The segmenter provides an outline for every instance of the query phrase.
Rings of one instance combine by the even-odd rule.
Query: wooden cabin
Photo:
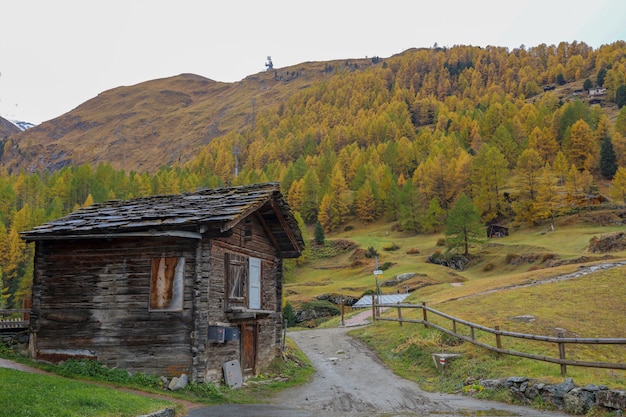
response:
[[[490,238],[498,238],[505,237],[509,235],[509,232],[508,227],[500,225],[494,224],[492,224],[487,226],[487,237]]]
[[[144,197],[126,201],[110,201],[83,208],[67,216],[23,233],[22,238],[35,243],[34,272],[30,328],[30,354],[36,359],[51,361],[85,357],[134,372],[171,376],[186,373],[194,382],[221,381],[223,363],[236,360],[240,362],[244,376],[254,374],[271,362],[280,347],[282,332],[281,308],[283,279],[282,259],[299,257],[305,245],[296,221],[276,182],[255,185],[210,189],[186,194]]]

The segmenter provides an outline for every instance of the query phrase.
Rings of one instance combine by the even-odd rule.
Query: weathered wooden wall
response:
[[[257,325],[256,362],[256,372],[268,365],[275,356],[281,339],[281,319],[282,273],[277,274],[282,263],[266,233],[258,221],[254,219],[251,225],[243,222],[233,229],[233,234],[226,238],[213,239],[211,243],[209,272],[208,307],[209,325],[225,325],[241,329],[243,325]],[[235,319],[227,312],[228,308],[225,286],[225,278],[224,259],[227,252],[240,254],[261,259],[261,310],[267,311],[254,317]],[[223,343],[209,343],[206,350],[206,380],[220,380],[222,363],[232,360],[241,360],[242,341],[230,341]],[[246,234],[246,228],[252,227],[252,235]]]
[[[148,373],[171,375],[186,373],[196,382],[222,380],[222,363],[235,359],[242,360],[242,341],[208,342],[208,326],[213,325],[256,329],[254,373],[268,365],[275,356],[281,341],[282,260],[259,221],[253,215],[251,223],[241,222],[228,237],[195,239],[161,237],[65,240],[43,240],[37,242],[31,322],[35,354],[40,359],[59,360],[71,355],[93,357],[107,365]],[[225,289],[224,256],[228,252],[261,259],[261,313],[235,318],[228,310]],[[185,257],[183,311],[149,311],[152,258],[156,257]]]
[[[178,375],[182,372],[189,373],[191,363],[192,293],[196,271],[195,259],[198,240],[177,238],[124,238],[103,240],[60,240],[38,241],[33,287],[33,302],[31,316],[35,353],[43,351],[48,355],[37,355],[43,359],[61,359],[67,354],[91,353],[104,364],[147,373]],[[185,257],[185,286],[182,312],[149,311],[151,264],[153,257]]]

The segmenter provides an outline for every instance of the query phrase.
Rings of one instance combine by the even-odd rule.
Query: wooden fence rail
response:
[[[29,325],[30,321],[30,309],[0,309],[0,330],[9,329],[27,329]]]
[[[426,328],[431,327],[449,335],[500,354],[509,355],[558,364],[561,368],[561,375],[566,377],[567,365],[586,367],[626,370],[626,363],[593,362],[567,359],[565,345],[570,344],[603,345],[626,345],[626,338],[565,338],[562,332],[555,337],[526,334],[500,330],[498,326],[493,329],[454,317],[429,307],[425,303],[419,304],[378,304],[373,296],[372,302],[373,316],[375,320],[399,322],[400,326],[404,323],[410,323],[423,324]],[[517,351],[503,348],[502,341],[503,337],[517,338],[550,343],[554,343],[558,348],[559,358]],[[476,340],[475,333],[476,329],[494,335],[495,341],[495,346]],[[452,329],[445,328],[428,320],[429,312],[445,319],[450,320]],[[422,309],[422,319],[403,318],[401,309]],[[397,309],[397,317],[382,317],[379,312],[383,309]],[[458,324],[469,328],[470,335],[468,336],[458,333],[457,328]]]

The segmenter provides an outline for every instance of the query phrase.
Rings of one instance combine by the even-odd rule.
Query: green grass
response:
[[[150,398],[65,378],[55,376],[27,373],[9,369],[0,368],[0,417],[87,417],[91,416],[104,417],[133,417],[166,408],[174,408],[179,407],[173,402]]]
[[[331,241],[335,239],[351,239],[363,250],[373,246],[379,253],[379,265],[389,261],[393,266],[383,274],[383,281],[402,273],[413,272],[417,276],[397,287],[383,287],[383,293],[393,293],[403,290],[403,285],[411,286],[412,291],[406,302],[417,304],[422,302],[445,313],[492,328],[497,326],[506,331],[552,336],[563,330],[567,337],[597,337],[626,338],[626,268],[622,267],[595,273],[576,279],[522,288],[518,286],[577,271],[581,265],[626,259],[626,252],[590,253],[587,249],[591,237],[624,230],[624,226],[602,226],[594,223],[585,210],[580,215],[565,216],[557,220],[555,231],[548,231],[546,227],[512,229],[509,237],[488,240],[486,244],[470,248],[472,263],[463,271],[456,271],[426,262],[428,255],[436,251],[446,251],[436,243],[443,234],[421,235],[407,234],[393,230],[390,224],[381,222],[357,227],[326,237]],[[395,322],[379,322],[353,333],[373,347],[387,364],[399,374],[434,390],[453,391],[460,389],[468,379],[525,376],[552,381],[562,381],[559,365],[508,356],[500,357],[486,350],[464,343],[458,346],[449,346],[439,332],[424,329],[421,325],[407,324],[401,327]],[[353,254],[344,254],[331,259],[313,259],[290,278],[286,294],[291,302],[298,303],[328,292],[356,296],[375,288],[374,260],[361,259],[355,263]],[[618,389],[626,388],[626,371],[621,371],[567,366],[567,377],[573,377],[577,385],[602,384]],[[569,359],[622,363],[624,356],[624,345],[578,346],[566,345],[566,354]],[[558,357],[556,345],[504,338],[503,348]],[[463,353],[463,358],[454,363],[458,370],[442,377],[436,371],[429,353],[442,351]],[[477,331],[478,339],[495,346],[495,336]],[[531,314],[535,320],[527,324],[514,317]],[[340,321],[336,318],[323,324],[333,326]],[[395,244],[399,249],[392,251],[382,250]],[[403,316],[419,317],[404,310]],[[397,315],[395,310],[385,314]],[[470,332],[458,326],[459,331]],[[452,328],[448,320],[445,327]]]
[[[58,365],[35,362],[0,343],[0,357],[43,370],[58,375],[41,375],[0,368],[0,417],[29,416],[63,417],[82,416],[114,417],[135,416],[148,413],[166,407],[174,407],[180,415],[184,407],[180,405],[181,401],[200,403],[210,405],[230,403],[262,403],[267,401],[273,394],[286,388],[306,382],[314,371],[307,359],[291,339],[287,339],[284,352],[272,362],[270,366],[256,377],[248,379],[243,387],[235,389],[210,383],[190,383],[185,389],[174,392],[159,389],[156,377],[139,373],[132,376],[120,369],[109,369],[94,361],[70,360]],[[130,389],[143,392],[151,398],[127,393]],[[14,412],[20,402],[28,403],[18,412]]]

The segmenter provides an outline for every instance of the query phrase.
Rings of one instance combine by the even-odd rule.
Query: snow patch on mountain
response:
[[[28,129],[36,126],[35,124],[28,122],[22,121],[18,121],[12,120],[11,122],[16,126],[22,131],[24,131]]]

